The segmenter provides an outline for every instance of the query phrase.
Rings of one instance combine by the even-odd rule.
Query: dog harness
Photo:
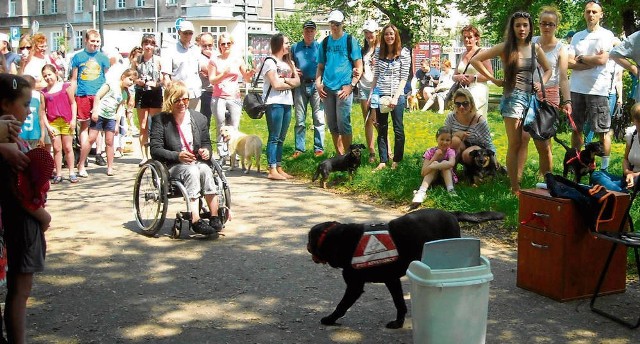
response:
[[[568,161],[567,159],[567,164],[571,164],[572,163],[576,160],[583,166],[588,168],[592,170],[595,169],[595,161],[588,165],[583,162],[580,157],[580,152],[577,150],[575,150],[576,156],[571,158]]]
[[[361,238],[354,252],[351,264],[354,269],[360,269],[372,267],[395,262],[398,258],[398,252],[395,244],[388,230],[387,224],[381,223],[379,224],[373,224],[369,225],[370,228],[366,229]]]

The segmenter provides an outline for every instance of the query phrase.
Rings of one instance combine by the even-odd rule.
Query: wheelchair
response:
[[[186,210],[177,212],[171,231],[171,238],[179,238],[184,222],[191,230],[191,204],[185,187],[179,179],[170,177],[167,166],[158,161],[150,159],[141,167],[136,176],[133,193],[133,207],[136,224],[145,236],[155,236],[162,229],[168,209],[168,200],[172,198],[182,198],[186,204]],[[219,208],[218,215],[223,225],[229,220],[231,201],[229,185],[222,169],[218,162],[213,159],[209,162],[213,172],[219,198]],[[211,216],[203,197],[199,197],[199,204],[200,218],[208,220]]]

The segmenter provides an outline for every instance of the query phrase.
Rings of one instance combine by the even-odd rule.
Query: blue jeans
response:
[[[326,88],[325,89],[327,95],[324,101],[324,105],[326,118],[326,122],[332,134],[348,135],[352,135],[352,128],[350,118],[353,98],[353,94],[351,94],[344,100],[339,99],[337,95],[337,91],[332,91]],[[348,147],[344,148],[348,150]]]
[[[622,176],[613,175],[605,171],[594,171],[591,176],[590,181],[591,184],[597,184],[602,186],[611,191],[624,192],[628,192],[626,185],[626,180],[621,177]]]
[[[268,104],[266,110],[266,118],[268,130],[268,136],[266,148],[267,161],[270,168],[274,168],[281,164],[282,159],[283,145],[291,120],[291,105],[277,104]]]
[[[314,151],[324,151],[324,142],[325,120],[323,106],[319,95],[313,83],[308,84],[303,84],[294,90],[294,99],[296,119],[295,130],[295,151],[305,152],[306,111],[309,104],[311,105],[313,125],[314,127]]]
[[[405,140],[403,120],[403,113],[405,109],[405,96],[400,96],[397,103],[392,112],[390,112],[393,124],[394,138],[394,153],[393,162],[401,162],[403,158]],[[388,137],[388,119],[389,113],[380,113],[378,108],[374,110],[377,112],[378,134],[377,140],[381,163],[388,163],[388,154],[389,148],[387,147]]]

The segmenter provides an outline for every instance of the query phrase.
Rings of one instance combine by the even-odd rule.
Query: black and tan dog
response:
[[[569,147],[567,144],[554,135],[554,140],[563,146],[566,151],[563,163],[563,177],[566,178],[569,172],[573,173],[575,182],[579,183],[583,176],[590,174],[595,170],[595,157],[598,156],[602,157],[604,154],[603,146],[601,142],[593,142],[586,144],[584,149],[580,151],[578,149]]]
[[[350,180],[351,180],[353,174],[359,167],[361,163],[361,153],[366,147],[362,144],[351,144],[347,153],[336,157],[329,158],[320,163],[317,168],[312,180],[314,183],[321,175],[320,183],[322,188],[326,188],[326,182],[330,173],[334,171],[348,171]]]
[[[400,279],[406,272],[410,263],[421,258],[424,243],[436,240],[460,237],[459,221],[474,222],[503,219],[505,214],[494,212],[481,212],[477,213],[451,212],[434,209],[422,209],[404,215],[391,221],[385,225],[344,224],[337,222],[326,222],[313,226],[309,233],[307,248],[316,263],[326,263],[335,268],[343,268],[342,274],[346,285],[346,292],[333,313],[321,319],[323,325],[334,325],[339,318],[343,317],[364,291],[365,282],[384,283],[391,294],[397,312],[396,319],[386,324],[386,327],[395,329],[403,326],[407,309]],[[388,235],[392,240],[396,253],[395,260],[386,255],[374,264],[364,265],[358,260],[354,266],[354,258],[362,248],[361,240],[370,231],[379,231],[383,227],[388,230]]]
[[[495,177],[499,172],[503,172],[503,169],[496,160],[494,151],[482,148],[468,152],[472,160],[470,164],[462,163],[465,176],[467,177],[471,185],[476,186],[484,181],[488,177]]]

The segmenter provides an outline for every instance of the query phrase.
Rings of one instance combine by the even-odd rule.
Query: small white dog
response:
[[[252,164],[251,158],[254,157],[256,162],[258,172],[260,172],[260,158],[262,150],[262,140],[256,135],[248,135],[237,130],[232,126],[221,126],[220,133],[223,141],[228,143],[230,155],[230,170],[234,170],[236,159],[236,154],[240,157],[242,170],[245,174],[250,171]],[[245,169],[245,162],[247,166]]]

